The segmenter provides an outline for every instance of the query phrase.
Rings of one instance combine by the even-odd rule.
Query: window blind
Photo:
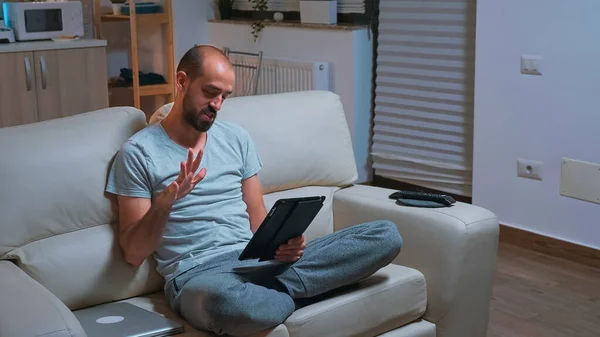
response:
[[[472,0],[380,0],[376,66],[376,80],[372,153],[374,173],[379,176],[433,189],[470,197],[472,186],[473,110],[474,78],[474,53],[476,2]]]

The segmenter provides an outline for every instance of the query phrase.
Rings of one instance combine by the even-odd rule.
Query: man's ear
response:
[[[182,71],[180,71],[176,73],[176,89],[179,91],[183,92],[187,88],[188,82],[188,78],[186,73]]]

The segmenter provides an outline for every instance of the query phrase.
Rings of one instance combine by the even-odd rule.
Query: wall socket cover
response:
[[[540,68],[541,64],[542,57],[537,55],[522,55],[521,60],[521,72],[522,74],[533,75],[542,75]]]
[[[561,169],[560,195],[594,203],[600,204],[600,163],[592,163],[563,157]]]
[[[542,181],[542,174],[543,162],[533,160],[523,159],[517,159],[517,174],[519,177]]]

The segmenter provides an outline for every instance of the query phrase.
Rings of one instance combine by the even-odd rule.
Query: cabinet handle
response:
[[[26,87],[27,91],[31,91],[32,76],[31,67],[30,61],[28,57],[25,57],[24,61],[26,74]]]
[[[40,64],[42,75],[41,73],[42,81],[42,89],[46,89],[47,85],[47,69],[45,60],[44,56],[40,56]]]

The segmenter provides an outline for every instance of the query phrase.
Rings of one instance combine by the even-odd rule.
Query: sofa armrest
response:
[[[34,337],[38,336],[51,337],[86,337],[85,333],[75,316],[59,299],[20,269],[10,261],[0,261],[0,336],[23,337]]]
[[[394,263],[417,269],[424,274],[427,285],[428,303],[424,318],[436,324],[437,337],[477,337],[486,335],[495,266],[499,229],[497,217],[488,210],[468,204],[458,202],[451,207],[445,208],[415,208],[398,205],[388,197],[394,190],[369,186],[357,185],[336,192],[333,199],[334,227],[335,231],[357,224],[377,220],[390,220],[396,224],[403,239],[403,248]]]

